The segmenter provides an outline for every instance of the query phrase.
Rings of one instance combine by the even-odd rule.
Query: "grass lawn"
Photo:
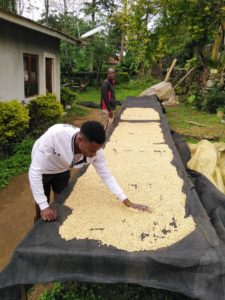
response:
[[[66,114],[65,113],[62,117],[62,121],[63,123],[67,123],[72,124],[75,119],[81,117],[88,115],[89,112],[88,111],[86,108],[81,106],[82,105],[73,104],[71,108],[72,109],[65,110]]]
[[[211,114],[203,112],[198,111],[192,107],[182,104],[180,104],[174,107],[170,107],[166,108],[166,114],[169,125],[171,129],[185,136],[188,142],[196,143],[202,139],[209,139],[215,138],[215,141],[225,142],[225,124],[222,124],[216,114]],[[189,122],[193,122],[192,124]]]
[[[153,79],[149,79],[144,81],[138,80],[131,80],[127,83],[124,83],[119,85],[115,85],[115,87],[116,99],[120,101],[124,101],[126,97],[131,96],[136,96],[140,95],[141,92],[148,88],[157,83],[157,81]],[[86,101],[90,101],[96,103],[96,104],[100,104],[100,86],[99,88],[93,87],[87,87],[87,89],[86,90],[82,92],[77,94],[76,102],[79,103]]]
[[[202,139],[208,139],[214,141],[218,141],[225,142],[225,124],[222,124],[216,114],[211,114],[203,112],[198,111],[192,107],[185,105],[182,103],[174,107],[167,107],[166,110],[167,114],[166,114],[169,125],[171,129],[179,133],[184,135],[186,140],[192,143],[196,143]],[[129,96],[139,96],[141,92],[148,88],[157,83],[157,81],[153,79],[149,79],[145,81],[137,80],[131,80],[127,83],[115,86],[116,96],[117,100],[123,101]],[[89,101],[99,104],[100,102],[100,88],[88,87],[87,90],[77,94],[76,102],[79,103]],[[192,124],[189,122],[194,122],[199,124]]]

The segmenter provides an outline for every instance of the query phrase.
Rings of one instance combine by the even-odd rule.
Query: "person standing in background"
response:
[[[115,71],[113,68],[109,68],[107,74],[107,79],[104,80],[101,87],[101,111],[102,121],[105,131],[107,131],[111,126],[113,122],[114,116],[114,111],[116,107],[116,100],[114,87],[116,80],[115,81],[116,76]]]

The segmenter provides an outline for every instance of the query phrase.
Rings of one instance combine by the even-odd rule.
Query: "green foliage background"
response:
[[[34,99],[31,100],[28,105],[29,113],[30,118],[29,129],[33,136],[35,136],[39,135],[45,130],[52,125],[58,121],[62,115],[63,111],[63,107],[62,106],[54,94],[49,94],[47,95],[39,96]]]
[[[93,284],[72,282],[63,284],[61,283],[55,283],[51,289],[44,291],[41,295],[38,300],[77,300],[132,300],[172,300],[177,299],[188,300],[189,298],[182,295],[179,299],[179,294],[167,291],[153,289],[140,286],[136,285],[120,284]]]
[[[5,152],[10,152],[12,144],[15,144],[21,140],[26,134],[27,130],[29,126],[29,120],[28,109],[22,104],[17,100],[13,100],[6,102],[0,102],[0,151]]]

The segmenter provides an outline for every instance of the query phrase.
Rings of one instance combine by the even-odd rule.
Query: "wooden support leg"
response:
[[[24,285],[22,285],[21,288],[21,300],[28,300],[27,293],[26,289]]]

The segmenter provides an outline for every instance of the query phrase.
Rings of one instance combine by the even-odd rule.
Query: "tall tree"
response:
[[[0,8],[2,8],[6,10],[11,11],[15,13],[17,12],[16,5],[17,5],[16,0],[0,0]]]
[[[87,16],[91,16],[91,27],[94,28],[95,28],[97,24],[102,23],[102,21],[100,22],[97,21],[96,16],[104,20],[106,20],[106,15],[113,11],[116,7],[115,1],[111,0],[91,0],[91,2],[85,2],[84,5],[83,11],[86,15]],[[89,71],[92,72],[93,72],[94,66],[94,51],[92,46],[92,50],[90,53],[90,60]],[[94,36],[92,39],[95,40]]]
[[[18,0],[18,13],[19,15],[23,15],[24,9],[25,7],[24,0]]]
[[[125,48],[132,56],[134,60],[133,62],[135,66],[136,70],[140,70],[141,73],[143,73],[145,69],[149,64],[150,62],[148,58],[149,51],[148,50],[148,46],[150,42],[150,33],[147,26],[148,24],[148,18],[149,14],[153,11],[154,7],[153,3],[147,0],[141,0],[133,2],[134,1],[128,1],[123,0],[123,4],[124,8],[120,11],[122,15],[120,19],[122,32],[124,36],[124,40],[126,40],[126,44]]]
[[[83,5],[83,12],[84,12],[86,16],[91,16],[91,18],[93,26],[97,25],[96,24],[96,22],[100,22],[100,18],[101,20],[103,16],[106,17],[107,15],[111,15],[114,13],[118,6],[117,2],[119,2],[120,1],[108,0],[91,0],[88,2],[84,2]],[[96,17],[97,15],[97,19]]]
[[[126,36],[126,50],[133,54],[137,68],[142,71],[150,66],[153,61],[157,61],[162,57],[170,55],[182,55],[184,61],[189,58],[197,55],[203,65],[206,60],[204,49],[207,44],[213,42],[213,38],[215,31],[224,20],[224,1],[218,0],[194,0],[190,1],[184,0],[138,0],[134,1],[128,0],[127,4],[128,8],[127,16],[124,20],[123,30]],[[150,22],[153,17],[155,22]]]
[[[221,45],[224,39],[225,33],[225,20],[219,27],[219,29],[217,33],[216,34],[214,45],[212,51],[212,59],[213,61],[217,61],[219,58],[219,51],[221,47]]]
[[[49,0],[44,0],[44,5],[45,9],[44,13],[45,17],[45,23],[48,27],[49,12]]]
[[[219,0],[200,0],[202,1],[194,0],[190,1],[182,0],[162,0],[160,4],[161,8],[160,22],[161,30],[166,38],[167,44],[171,45],[176,43],[184,49],[187,44],[194,49],[195,55],[197,55],[204,65],[206,58],[204,52],[205,46],[213,41],[215,31],[219,26],[224,18],[223,1]]]

